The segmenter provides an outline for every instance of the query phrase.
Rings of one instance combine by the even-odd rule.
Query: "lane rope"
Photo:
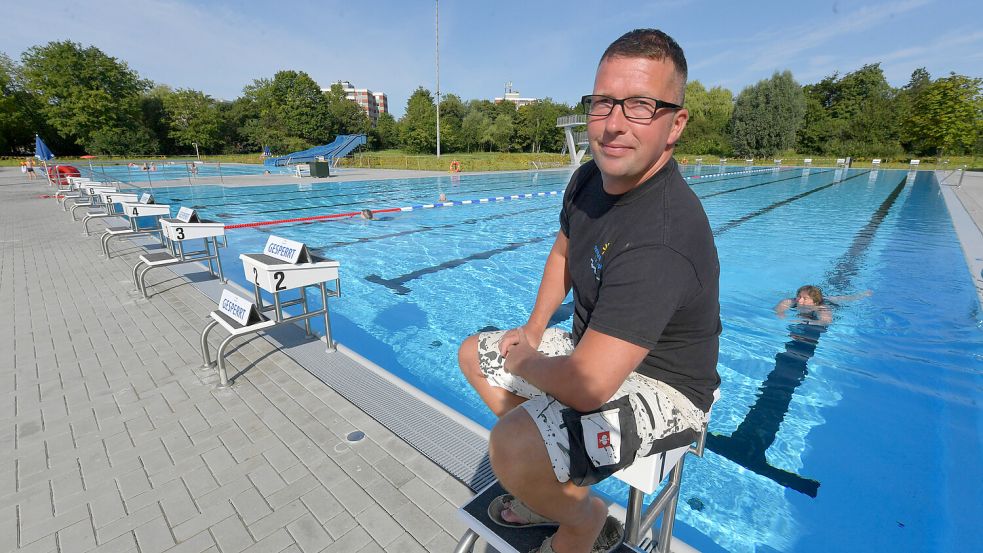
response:
[[[369,210],[373,215],[378,214],[402,212],[465,205],[479,204],[562,195],[565,190],[553,190],[555,191],[507,195],[465,200],[439,202],[427,204]],[[229,230],[297,223],[324,221],[360,217],[362,212],[362,210],[304,217],[232,224],[225,225],[225,229]],[[691,175],[682,178],[691,180],[698,179],[708,179],[717,177],[766,172],[772,172],[793,169],[787,168],[768,167],[769,168],[717,173],[705,175]]]

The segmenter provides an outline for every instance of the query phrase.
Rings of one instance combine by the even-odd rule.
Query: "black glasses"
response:
[[[659,109],[668,108],[675,110],[682,109],[682,106],[653,98],[645,97],[630,97],[622,99],[617,99],[602,95],[584,95],[581,100],[586,114],[593,117],[608,117],[617,105],[621,105],[626,119],[634,121],[648,121],[654,119]]]

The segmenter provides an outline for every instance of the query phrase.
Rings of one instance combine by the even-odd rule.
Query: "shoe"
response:
[[[493,499],[488,508],[488,514],[490,519],[497,524],[504,527],[515,528],[546,527],[554,527],[559,526],[557,522],[546,518],[534,512],[517,498],[510,494],[504,494]],[[526,523],[515,523],[507,521],[502,517],[502,513],[505,509],[509,509],[520,518],[526,520]]]
[[[608,516],[602,529],[591,550],[591,553],[612,553],[619,547],[623,540],[624,531],[621,523],[614,517]],[[546,537],[539,547],[528,553],[555,553],[552,547],[552,541],[553,535]]]

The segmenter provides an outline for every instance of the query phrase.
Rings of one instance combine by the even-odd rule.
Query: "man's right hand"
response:
[[[509,349],[520,342],[521,338],[519,332],[519,328],[514,328],[507,331],[503,336],[499,343],[500,352],[503,357],[507,357]],[[526,340],[533,349],[538,349],[545,330],[536,332],[528,324],[521,327],[524,332]]]

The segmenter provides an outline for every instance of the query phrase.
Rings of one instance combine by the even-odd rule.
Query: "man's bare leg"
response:
[[[552,541],[552,546],[556,553],[589,553],[605,522],[608,509],[600,499],[590,495],[589,488],[577,486],[569,482],[561,483],[557,480],[540,433],[534,421],[524,409],[515,409],[501,418],[492,431],[489,446],[489,454],[493,470],[504,487],[521,500],[534,511],[559,523],[559,527]]]
[[[502,388],[490,385],[480,369],[478,358],[478,340],[477,335],[473,335],[464,340],[458,351],[459,365],[463,374],[485,403],[500,419],[515,407],[526,401],[526,399]]]

